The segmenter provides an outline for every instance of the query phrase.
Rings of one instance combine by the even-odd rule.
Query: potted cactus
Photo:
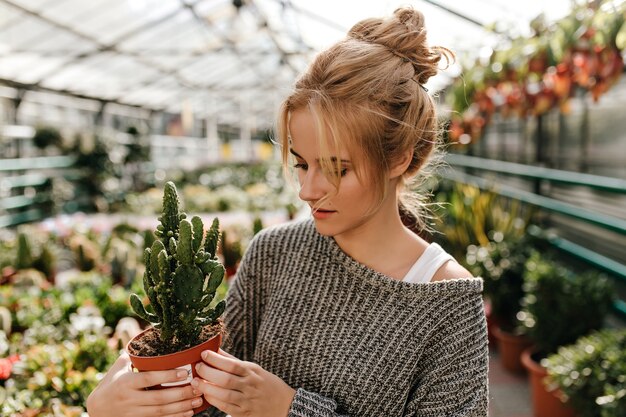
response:
[[[203,221],[195,215],[191,220],[186,219],[186,214],[179,211],[179,200],[176,188],[172,181],[165,184],[163,203],[163,212],[155,234],[157,238],[150,248],[144,250],[145,271],[143,281],[144,287],[149,303],[146,307],[138,295],[132,294],[130,298],[131,306],[137,315],[154,325],[135,337],[128,343],[127,348],[133,366],[140,371],[182,368],[190,373],[186,381],[155,387],[159,389],[167,386],[189,384],[195,374],[195,363],[201,361],[201,352],[209,349],[217,351],[221,343],[223,327],[220,317],[225,309],[225,299],[213,304],[216,292],[223,279],[225,271],[216,255],[219,238],[219,222],[215,218],[205,237]],[[206,401],[194,412],[199,412],[209,407]]]

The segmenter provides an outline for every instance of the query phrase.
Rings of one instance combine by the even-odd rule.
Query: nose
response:
[[[301,172],[299,176],[300,187],[299,196],[300,199],[306,202],[316,202],[322,199],[327,194],[328,190],[329,182],[319,169],[309,168],[309,170]]]

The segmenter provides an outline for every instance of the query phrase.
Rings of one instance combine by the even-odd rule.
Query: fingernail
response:
[[[199,407],[201,404],[202,406],[203,400],[199,398],[198,399],[194,399],[192,402],[192,406],[195,408]]]
[[[198,390],[194,389],[192,389],[192,394],[195,396],[199,396],[200,394],[200,392]],[[192,380],[191,384],[194,385],[194,382],[194,381],[196,382],[195,386],[196,384],[197,386],[197,381],[194,380]]]
[[[183,414],[184,417],[191,417],[195,414],[194,411],[188,411]]]
[[[209,351],[207,350],[205,351],[203,351],[201,355],[204,360],[208,359],[209,355]]]
[[[177,378],[182,379],[183,379],[187,378],[189,374],[188,371],[184,370],[178,370],[176,376],[177,374]]]
[[[194,387],[198,387],[199,383],[197,379],[194,378],[191,382],[191,385]],[[198,393],[195,390],[194,389],[194,394]]]

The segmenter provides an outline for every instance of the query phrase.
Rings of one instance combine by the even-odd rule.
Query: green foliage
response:
[[[532,213],[531,208],[524,206],[519,202],[500,197],[495,193],[481,190],[476,186],[443,180],[438,183],[438,188],[435,192],[435,201],[439,207],[436,211],[437,217],[435,228],[439,233],[432,237],[459,261],[465,259],[468,246],[488,247],[491,241],[500,235],[502,240],[514,240],[523,236]]]
[[[486,247],[471,245],[467,248],[466,262],[473,275],[482,277],[484,281],[484,294],[491,300],[492,312],[500,328],[512,333],[518,324],[517,315],[521,308],[521,302],[524,296],[523,288],[525,264],[531,253],[532,246],[528,235],[520,237],[510,236],[508,240],[503,240],[502,233],[496,233]]]
[[[0,410],[2,415],[14,415],[32,410],[36,413],[27,415],[53,415],[53,408],[80,407],[80,412],[85,400],[98,383],[100,378],[99,374],[107,369],[113,362],[117,355],[106,346],[106,339],[89,336],[82,336],[76,341],[67,340],[60,344],[42,344],[33,346],[21,352],[20,361],[14,364],[12,376],[12,384],[7,390],[8,397],[1,406]]]
[[[243,255],[243,249],[241,243],[238,239],[232,237],[231,234],[226,231],[222,231],[222,254],[224,262],[224,266],[227,268],[236,268]]]
[[[264,227],[261,217],[257,216],[256,216],[253,221],[253,227],[252,225],[253,231],[253,235],[255,235],[261,231]]]
[[[37,128],[33,137],[33,142],[36,147],[40,149],[44,149],[49,146],[53,146],[60,147],[63,145],[63,139],[58,129],[51,127],[46,126],[44,127],[39,127]]]
[[[70,249],[74,255],[76,266],[79,270],[84,272],[94,270],[101,262],[100,250],[97,243],[92,240],[87,236],[82,234],[76,234],[70,238],[69,245]]]
[[[6,335],[10,335],[12,328],[12,317],[11,313],[6,306],[0,306],[0,330]],[[2,354],[1,349],[0,351],[0,357]]]
[[[180,203],[176,187],[171,181],[165,184],[163,200],[163,211],[155,234],[158,238],[151,247],[145,250],[144,262],[146,267],[144,275],[144,289],[149,301],[149,308],[145,307],[137,294],[131,295],[131,306],[139,317],[152,323],[160,332],[160,340],[169,346],[163,348],[172,350],[167,353],[188,348],[196,343],[203,326],[216,322],[225,309],[225,299],[211,307],[217,289],[221,283],[224,275],[224,268],[218,260],[216,254],[219,238],[219,223],[216,217],[204,239],[204,226],[201,219],[195,216],[189,221],[179,207]]]
[[[235,210],[256,211],[282,210],[288,204],[299,204],[294,187],[290,186],[284,179],[281,165],[273,163],[251,164],[230,163],[208,167],[204,167],[198,171],[182,173],[177,183],[187,184],[180,190],[180,196],[185,209],[190,212],[209,213]],[[162,194],[160,190],[151,189],[141,193],[126,193],[125,200],[128,211],[149,214],[160,212]],[[292,206],[295,212],[296,206]]]
[[[48,244],[43,244],[39,256],[34,259],[32,267],[40,271],[47,277],[52,277],[56,272],[56,257],[53,251],[52,246]]]
[[[25,233],[21,232],[18,236],[17,255],[15,263],[15,268],[18,270],[31,268],[33,264],[33,258],[31,246],[27,236]]]
[[[568,398],[569,402],[581,417],[623,417],[626,409],[626,329],[605,329],[590,334],[577,340],[575,344],[559,348],[558,352],[541,362],[547,369],[551,383],[556,385]]]
[[[27,270],[33,268],[43,273],[45,277],[51,278],[56,272],[56,256],[55,252],[56,246],[52,238],[49,236],[44,237],[36,235],[32,237],[29,235],[33,232],[28,229],[26,231],[22,229],[17,236],[17,247],[15,257],[13,264],[16,270]]]
[[[519,317],[525,332],[543,355],[554,353],[561,346],[572,343],[582,336],[602,327],[604,320],[612,305],[613,289],[606,277],[594,271],[575,273],[538,252],[534,251],[526,263],[526,271],[524,277],[524,287],[525,295],[522,302],[523,308]]]

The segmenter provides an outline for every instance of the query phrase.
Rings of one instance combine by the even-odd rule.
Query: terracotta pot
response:
[[[562,402],[559,397],[561,394],[557,388],[549,392],[543,381],[547,375],[547,370],[539,363],[532,358],[534,352],[532,348],[526,348],[522,354],[522,362],[524,366],[528,371],[530,378],[530,383],[532,399],[533,403],[534,417],[576,417],[577,415],[573,408]]]
[[[493,328],[495,339],[496,337],[501,362],[503,367],[507,370],[513,373],[521,374],[525,373],[525,369],[521,362],[521,358],[522,352],[530,346],[531,342],[523,335],[518,335],[504,331],[498,327]]]
[[[210,339],[198,345],[182,351],[166,355],[147,357],[149,356],[138,356],[130,353],[127,344],[126,349],[130,357],[133,367],[140,371],[147,371],[177,369],[184,369],[191,372],[187,379],[183,381],[159,385],[150,389],[162,389],[173,386],[178,386],[189,385],[193,378],[197,376],[195,364],[201,361],[201,353],[206,350],[210,350],[217,352],[221,344],[222,334],[218,333]],[[203,398],[203,404],[197,408],[193,408],[195,413],[201,412],[211,405]],[[130,341],[129,344],[147,332],[152,330],[152,327],[141,332]]]

